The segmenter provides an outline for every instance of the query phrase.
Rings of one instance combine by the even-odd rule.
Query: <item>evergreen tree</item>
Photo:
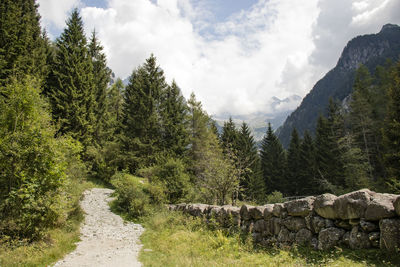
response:
[[[385,164],[388,174],[388,180],[392,191],[399,193],[400,191],[400,60],[394,69],[392,73],[392,83],[389,89],[389,101],[387,109],[387,113],[385,121],[385,126],[383,130],[383,138],[385,150],[384,158],[385,160]]]
[[[96,143],[100,144],[105,137],[104,132],[106,125],[106,119],[107,103],[106,99],[107,95],[107,88],[110,81],[111,73],[110,69],[107,66],[106,57],[103,52],[103,48],[99,42],[95,31],[93,31],[89,45],[89,54],[92,60],[93,70],[93,76],[95,100],[95,120],[96,118],[94,133],[94,138]]]
[[[306,131],[300,146],[300,150],[299,163],[300,168],[298,176],[301,183],[298,194],[301,195],[316,195],[322,193],[318,187],[318,183],[316,180],[316,172],[315,151],[315,147],[311,136],[308,131]]]
[[[160,105],[160,109],[162,124],[162,132],[163,148],[168,154],[177,156],[182,157],[185,151],[188,144],[188,140],[187,123],[186,116],[187,118],[187,106],[184,98],[182,95],[180,90],[175,81],[173,81],[171,86],[167,86],[167,88],[162,93],[162,100]]]
[[[285,152],[281,144],[276,136],[273,132],[269,122],[267,132],[262,141],[261,154],[261,164],[263,173],[263,177],[266,185],[266,189],[267,193],[272,193],[270,192],[277,191],[284,192],[288,186],[285,177],[285,167],[286,157]]]
[[[237,152],[238,146],[238,134],[239,134],[231,117],[230,117],[228,121],[224,123],[221,136],[222,145],[224,149],[230,149],[235,153]]]
[[[299,174],[303,166],[300,165],[300,140],[296,129],[294,128],[291,135],[291,138],[288,150],[287,157],[286,172],[285,172],[287,184],[288,186],[285,191],[281,192],[289,195],[294,196],[298,196],[301,190],[302,182],[300,179]]]
[[[85,147],[92,143],[95,126],[95,118],[94,114],[95,108],[95,90],[92,61],[87,48],[87,42],[84,33],[82,20],[75,8],[67,22],[67,27],[61,35],[56,44],[57,50],[56,56],[51,67],[51,71],[47,83],[49,87],[47,91],[52,107],[53,117],[59,125],[59,134],[70,134],[76,139],[82,142]]]
[[[112,140],[116,138],[114,137],[120,133],[120,125],[122,118],[123,95],[125,87],[121,79],[118,78],[114,84],[107,90],[106,107],[107,109],[105,114],[106,116],[106,134],[105,136],[106,140]]]
[[[163,72],[159,66],[157,66],[155,57],[152,55],[146,61],[144,65],[133,71],[125,90],[124,96],[121,138],[123,153],[123,163],[133,172],[139,167],[147,166],[154,162],[157,155],[162,149],[162,132],[160,116],[161,96],[167,87]]]
[[[22,80],[26,75],[35,76],[38,80],[43,80],[46,73],[46,42],[42,37],[40,25],[40,15],[38,14],[37,7],[34,0],[1,0],[0,5],[0,85],[4,85],[10,77],[16,77]]]
[[[247,124],[243,122],[239,132],[238,133],[238,154],[236,167],[240,170],[240,187],[243,191],[243,195],[242,199],[248,199],[253,201],[260,202],[265,199],[265,187],[262,175],[261,164],[257,149],[256,143],[253,137]]]

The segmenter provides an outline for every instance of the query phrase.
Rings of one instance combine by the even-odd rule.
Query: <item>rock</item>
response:
[[[284,227],[282,227],[278,235],[278,237],[277,239],[279,243],[284,244],[288,244],[293,242],[295,238],[295,234],[290,232],[289,230]]]
[[[325,227],[327,228],[334,227],[335,226],[334,221],[329,219],[325,219]]]
[[[349,242],[350,244],[350,232],[345,232],[345,233],[342,238],[341,242],[338,244],[343,245],[348,247],[350,246]]]
[[[306,227],[305,219],[301,217],[287,217],[287,218],[283,220],[283,225],[288,229],[291,231],[295,231],[296,232],[303,228],[307,228]]]
[[[368,236],[372,246],[378,248],[379,248],[380,232],[372,232],[368,234]]]
[[[271,218],[272,218],[273,214],[273,212],[274,204],[268,204],[266,205],[265,206],[264,213],[263,215],[265,220],[267,220]]]
[[[389,194],[375,193],[371,194],[371,200],[365,212],[365,219],[368,220],[373,221],[377,221],[384,218],[390,218],[395,216],[396,215],[395,210],[393,203],[397,195]]]
[[[345,230],[333,227],[328,228],[324,229],[323,230],[319,232],[318,239],[318,249],[320,250],[324,250],[333,248],[333,247],[338,245],[342,237],[345,233]]]
[[[253,232],[252,234],[253,240],[255,243],[260,243],[262,240],[262,236],[261,234],[257,232]]]
[[[358,191],[353,192],[340,196],[336,198],[333,204],[334,211],[338,218],[344,220],[353,219],[364,218],[365,212],[370,202],[370,196],[373,192],[368,189],[363,189]]]
[[[277,203],[275,204],[274,205],[273,210],[272,212],[274,216],[281,218],[285,218],[287,215],[287,211],[284,204],[282,203]]]
[[[254,224],[253,230],[258,233],[262,233],[266,231],[268,226],[266,220],[265,222],[262,218],[261,220],[257,220]]]
[[[234,206],[228,205],[223,205],[219,213],[221,217],[221,222],[226,226],[233,226],[231,225],[238,226],[240,223],[240,208]]]
[[[177,207],[176,205],[172,204],[171,204],[167,206],[168,210],[173,211],[175,211]]]
[[[264,216],[264,211],[265,207],[263,206],[255,206],[257,207],[252,207],[248,208],[249,215],[250,219],[254,220],[258,220],[263,218]]]
[[[314,202],[314,209],[316,213],[320,216],[324,218],[332,219],[336,219],[338,217],[333,207],[334,201],[338,198],[334,195],[330,194],[323,194],[318,196],[317,196]]]
[[[349,244],[350,248],[355,249],[364,249],[369,248],[372,246],[371,245],[368,234],[364,232],[362,232],[360,228],[358,226],[354,226],[356,227],[353,227],[350,233]]]
[[[311,213],[313,209],[313,204],[315,200],[315,197],[308,197],[306,198],[300,199],[287,202],[285,204],[288,214],[292,216],[298,216],[305,217]]]
[[[265,222],[264,227],[264,235],[267,236],[276,236],[279,234],[281,227],[282,223],[282,219],[274,217],[268,220],[264,220]]]
[[[176,207],[176,210],[184,212],[186,208],[186,203],[180,203],[182,204],[178,204]]]
[[[393,206],[394,204],[395,211],[398,216],[400,216],[400,196],[398,196],[394,201]]]
[[[380,231],[380,247],[381,249],[385,249],[391,251],[397,251],[400,247],[400,219],[382,219],[379,224],[381,233]]]
[[[248,205],[242,205],[240,209],[240,215],[241,219],[247,221],[248,219],[249,221],[251,217],[250,216],[249,210],[252,208],[254,208],[254,206]]]
[[[371,222],[366,221],[362,219],[361,221],[360,219],[360,227],[364,230],[362,231],[368,232],[372,232],[378,229],[378,226],[375,224]]]
[[[312,229],[311,229],[314,233],[318,233],[326,226],[325,221],[327,221],[323,218],[319,216],[313,216],[311,220],[311,225]]]
[[[311,241],[311,240],[313,237],[313,235],[311,231],[307,229],[303,228],[304,229],[300,229],[296,234],[295,238],[295,242],[300,245],[304,245],[306,246],[310,245]]]
[[[352,226],[350,225],[348,221],[344,220],[336,220],[334,223],[334,225],[340,228],[346,229],[347,230],[351,230],[352,228]]]
[[[347,222],[352,226],[356,226],[360,223],[360,219],[351,219]]]
[[[200,217],[204,215],[207,212],[204,212],[208,209],[208,205],[204,204],[192,204],[187,206],[187,212],[191,215],[196,217]]]

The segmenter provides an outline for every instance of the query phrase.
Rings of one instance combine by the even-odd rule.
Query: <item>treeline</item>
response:
[[[71,200],[72,190],[88,176],[117,187],[121,206],[134,214],[140,214],[147,204],[174,203],[184,201],[223,204],[244,201],[265,203],[269,196],[280,197],[278,191],[287,196],[345,191],[367,186],[382,189],[398,190],[400,131],[399,89],[400,63],[386,68],[379,68],[373,78],[361,68],[356,79],[349,113],[344,112],[332,101],[328,118],[320,117],[315,139],[306,133],[302,141],[294,130],[289,150],[285,152],[269,125],[260,153],[246,123],[238,129],[230,119],[219,134],[215,123],[193,94],[187,101],[176,83],[167,84],[163,71],[152,54],[144,63],[133,70],[126,87],[120,79],[110,85],[111,72],[101,45],[94,31],[88,41],[84,33],[82,20],[77,10],[73,11],[62,34],[54,43],[49,41],[39,23],[40,18],[34,0],[5,0],[0,3],[0,20],[0,233],[1,240],[33,239],[42,237],[45,229],[65,224],[76,208],[77,199]],[[146,181],[135,179],[132,174]]]
[[[399,193],[400,165],[400,61],[395,63],[388,62],[386,66],[377,68],[372,75],[365,66],[361,66],[357,71],[351,96],[343,103],[338,103],[331,99],[329,104],[327,117],[319,116],[314,139],[309,133],[305,132],[302,141],[294,128],[288,150],[284,151],[279,141],[269,127],[266,135],[263,140],[261,154],[265,180],[268,191],[277,190],[288,196],[305,195],[312,195],[328,192],[339,194],[362,188],[369,188],[379,191]]]

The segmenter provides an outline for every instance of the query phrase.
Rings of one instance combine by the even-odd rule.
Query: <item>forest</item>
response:
[[[83,22],[77,9],[72,12],[65,29],[54,42],[50,41],[46,33],[40,26],[40,17],[34,0],[3,0],[0,4],[0,14],[8,14],[0,18],[0,240],[34,240],[42,238],[45,230],[63,225],[73,213],[76,200],[71,195],[74,187],[86,179],[94,179],[115,188],[119,195],[119,206],[133,216],[143,214],[153,204],[196,202],[222,205],[243,202],[263,204],[287,197],[306,196],[329,192],[339,194],[362,188],[368,188],[380,192],[400,193],[400,61],[390,62],[370,73],[364,66],[360,66],[355,77],[351,99],[346,103],[338,103],[332,98],[328,107],[328,117],[318,117],[316,133],[305,133],[301,140],[297,131],[293,130],[288,150],[284,149],[270,125],[259,149],[246,122],[237,128],[232,120],[225,122],[221,134],[193,92],[188,100],[184,98],[176,81],[168,83],[154,55],[149,55],[145,62],[133,70],[126,87],[120,79],[113,81],[104,50],[94,30],[89,39],[85,36]],[[138,178],[147,180],[145,185]]]

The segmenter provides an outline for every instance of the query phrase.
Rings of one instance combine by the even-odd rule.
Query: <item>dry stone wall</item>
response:
[[[220,206],[201,204],[187,204],[169,205],[169,209],[178,211],[202,218],[208,223],[218,222],[222,227],[236,226],[252,234],[254,241],[264,246],[286,246],[294,244],[309,246],[320,250],[324,250],[339,246],[345,246],[353,249],[378,248],[398,252],[400,247],[400,195],[378,193],[365,189],[339,196],[327,194],[290,201],[284,203],[270,204],[262,206],[255,206],[245,205],[238,207],[228,205]]]

